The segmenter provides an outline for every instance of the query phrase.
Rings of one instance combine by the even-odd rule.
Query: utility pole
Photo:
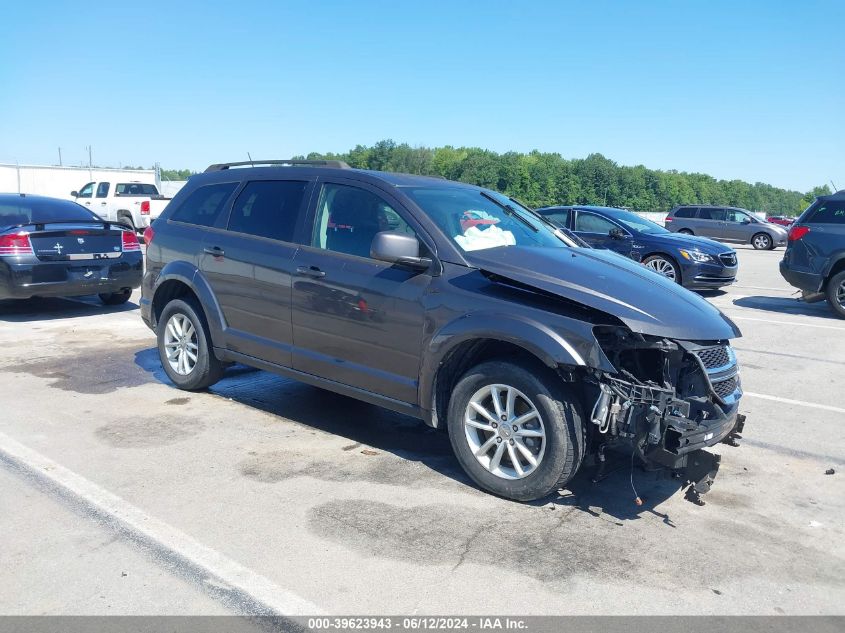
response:
[[[89,171],[92,167],[92,148],[89,144],[87,147],[89,155]]]
[[[60,166],[62,166],[63,165],[62,160],[61,147],[58,147],[59,165]]]

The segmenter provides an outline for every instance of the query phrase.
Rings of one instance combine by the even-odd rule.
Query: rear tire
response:
[[[170,379],[178,388],[191,391],[204,389],[219,381],[224,373],[224,365],[213,354],[211,341],[206,320],[202,309],[192,297],[171,300],[163,309],[156,328],[159,354],[162,366]]]
[[[829,279],[826,288],[826,296],[830,307],[840,318],[845,318],[845,271],[841,271]]]
[[[678,233],[688,235],[694,235],[693,231],[685,228],[686,229],[680,229],[678,232]]]
[[[544,497],[566,484],[577,472],[584,454],[585,431],[579,403],[571,391],[555,373],[540,365],[499,361],[489,361],[472,368],[462,377],[453,390],[450,402],[447,425],[452,446],[459,463],[474,482],[483,489],[498,496],[517,501],[530,501]],[[498,411],[493,403],[494,393],[499,401]]]
[[[774,247],[774,242],[772,238],[768,234],[764,233],[758,233],[752,236],[751,243],[755,250],[772,250]]]
[[[104,305],[113,306],[121,305],[127,302],[131,296],[132,292],[130,288],[123,291],[112,293],[102,293],[98,295],[99,298]]]

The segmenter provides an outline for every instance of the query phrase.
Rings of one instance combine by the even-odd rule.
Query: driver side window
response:
[[[595,214],[579,212],[576,218],[575,227],[575,231],[608,235],[612,229],[619,228],[611,222]]]
[[[379,196],[367,190],[352,186],[335,184],[325,184],[322,188],[317,209],[312,245],[317,248],[369,258],[372,241],[376,234],[383,231],[394,231],[416,236],[415,232],[401,217],[396,211]]]
[[[79,192],[78,198],[91,198],[93,193],[94,181],[85,185]]]
[[[727,221],[732,222],[740,223],[744,221],[748,217],[747,214],[737,210],[727,210]]]

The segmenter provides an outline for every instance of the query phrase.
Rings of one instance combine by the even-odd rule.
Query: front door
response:
[[[389,194],[358,182],[331,179],[321,183],[313,218],[310,243],[302,246],[294,257],[293,308],[293,367],[301,371],[408,403],[417,404],[418,379],[424,320],[423,300],[431,280],[430,275],[370,258],[370,247],[375,234],[381,231],[399,231],[419,236],[407,211]]]
[[[594,248],[602,248],[611,250],[631,258],[633,247],[632,236],[615,223],[597,214],[588,211],[578,210],[575,218],[574,229],[575,234]]]

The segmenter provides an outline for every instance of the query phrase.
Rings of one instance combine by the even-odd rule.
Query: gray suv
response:
[[[731,207],[698,205],[681,205],[670,210],[665,220],[665,227],[673,232],[706,237],[728,242],[749,243],[757,250],[771,250],[778,246],[784,246],[787,241],[787,231],[779,226],[759,220],[750,212],[744,209]]]
[[[563,486],[587,460],[604,464],[605,451],[619,447],[648,465],[676,470],[692,495],[709,489],[719,458],[701,449],[722,441],[733,443],[745,420],[738,410],[742,389],[730,340],[741,335],[736,326],[709,302],[638,263],[608,251],[579,247],[544,219],[501,193],[441,179],[352,169],[339,162],[265,161],[266,166],[216,165],[190,179],[146,233],[147,251],[141,303],[142,318],[156,332],[159,356],[167,376],[179,389],[206,389],[223,376],[226,365],[235,362],[273,372],[419,418],[432,427],[447,429],[458,462],[481,488],[510,499],[535,500]]]

